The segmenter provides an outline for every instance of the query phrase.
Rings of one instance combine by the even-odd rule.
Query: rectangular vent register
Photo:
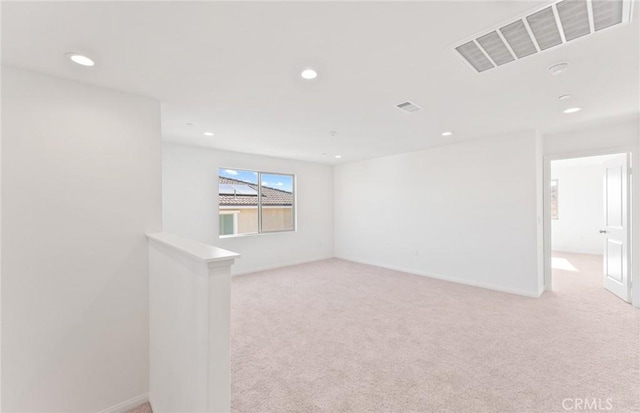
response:
[[[532,13],[517,18],[486,33],[479,34],[457,46],[455,50],[474,71],[480,73],[566,43],[616,25],[630,22],[632,0],[561,0]]]

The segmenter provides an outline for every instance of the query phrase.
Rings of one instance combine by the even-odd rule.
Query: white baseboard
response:
[[[527,297],[538,298],[543,294],[544,288],[535,292],[525,291],[516,289],[508,288],[501,286],[467,280],[449,276],[445,276],[436,274],[418,271],[412,269],[399,266],[387,265],[367,260],[362,260],[344,256],[336,255],[337,256],[320,257],[312,259],[292,262],[284,264],[254,268],[232,274],[233,276],[237,276],[252,273],[266,271],[293,266],[326,260],[332,258],[336,258],[368,265],[375,266],[414,275],[418,275],[441,280],[446,281],[507,293],[519,295]]]
[[[543,292],[543,289],[536,292],[532,292],[495,285],[462,279],[454,277],[441,275],[419,271],[412,269],[399,266],[381,264],[366,260],[356,259],[343,256],[336,256],[336,258],[354,262],[383,268],[415,275],[424,276],[430,278],[472,286],[507,293],[519,295],[534,298],[539,298]]]
[[[545,286],[544,285],[540,287],[538,293],[537,297],[533,297],[535,298],[538,298],[542,296],[546,290]]]
[[[140,395],[126,401],[124,401],[108,408],[100,411],[99,413],[123,413],[129,410],[139,406],[145,403],[149,400],[148,392],[144,394]]]
[[[253,268],[235,273],[232,273],[232,276],[236,276],[258,272],[266,271],[288,267],[298,265],[311,263],[331,259],[336,257],[330,256],[320,257],[309,259],[297,261],[290,262],[282,264],[275,265],[269,266],[265,266]],[[232,269],[233,272],[233,266]]]

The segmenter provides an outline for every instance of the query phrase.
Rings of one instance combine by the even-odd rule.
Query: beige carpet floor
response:
[[[564,254],[558,258],[567,260],[576,270],[554,270],[554,291],[535,299],[486,290],[334,259],[232,278],[232,409],[234,413],[291,412],[473,412],[564,412],[568,406],[576,411],[576,399],[587,399],[589,408],[598,400],[599,407],[614,412],[640,411],[640,312],[602,288],[601,257]]]
[[[153,413],[150,405],[148,402],[141,405],[127,411],[124,413]]]

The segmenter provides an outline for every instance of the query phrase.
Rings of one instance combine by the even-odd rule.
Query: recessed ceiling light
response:
[[[214,136],[214,133],[212,132],[204,132],[204,135],[207,136]]]
[[[341,159],[342,157],[342,155],[335,155],[336,160],[337,159]]]
[[[452,134],[452,132],[450,131],[446,131],[441,134],[441,135],[445,137],[453,135]]]
[[[569,94],[564,94],[566,95],[562,95],[557,98],[560,100],[565,100],[570,98],[572,96]]]
[[[568,114],[575,113],[581,110],[581,108],[579,107],[572,107],[574,108],[569,108],[563,111],[563,113]]]
[[[75,63],[84,66],[90,67],[95,65],[94,61],[88,57],[77,53],[70,52],[65,54],[65,56]]]
[[[552,75],[555,76],[565,72],[567,70],[568,64],[569,63],[559,63],[548,68],[548,72]]]
[[[318,75],[316,71],[312,69],[308,68],[309,69],[306,69],[301,72],[301,76],[303,79],[310,80],[315,79],[317,76]]]

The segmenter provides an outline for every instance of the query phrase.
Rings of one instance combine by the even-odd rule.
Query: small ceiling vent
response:
[[[481,33],[460,43],[455,50],[474,71],[480,73],[543,51],[618,24],[630,22],[632,0],[561,0],[501,25],[486,33]]]
[[[397,108],[409,113],[413,113],[421,110],[422,108],[419,106],[409,101],[407,101],[396,105]]]

